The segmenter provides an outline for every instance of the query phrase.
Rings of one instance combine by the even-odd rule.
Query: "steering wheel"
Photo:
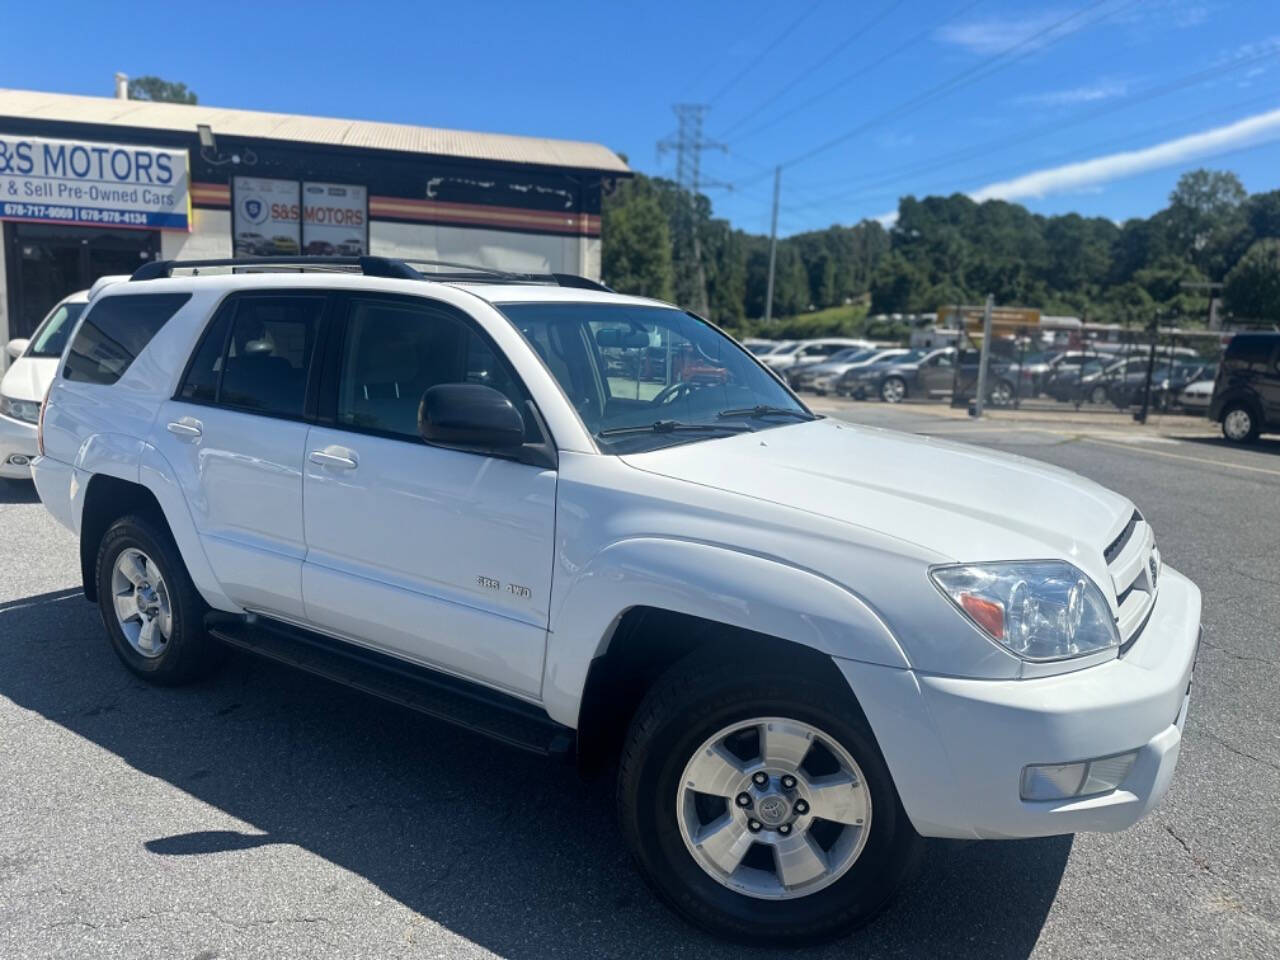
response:
[[[672,403],[689,395],[696,389],[696,385],[688,381],[679,381],[669,385],[663,389],[650,400],[651,405],[657,406]]]

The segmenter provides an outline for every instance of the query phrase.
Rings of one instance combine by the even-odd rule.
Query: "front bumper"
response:
[[[937,676],[837,659],[837,664],[855,692],[878,739],[905,808],[916,829],[924,835],[963,838],[1011,838],[1126,829],[1151,810],[1168,789],[1178,758],[1200,628],[1201,597],[1198,587],[1166,565],[1157,601],[1142,634],[1123,656],[1103,664],[1052,677],[996,681]],[[1098,796],[1058,801],[1023,801],[1020,796],[1021,771],[1028,764],[1067,763],[1132,751],[1139,752],[1132,769],[1118,789]]]
[[[31,479],[30,461],[37,456],[37,429],[35,425],[0,414],[0,477],[11,479]],[[25,459],[25,462],[14,463],[14,458]]]

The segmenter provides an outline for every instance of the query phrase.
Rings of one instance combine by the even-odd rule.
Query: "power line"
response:
[[[758,115],[760,111],[774,103],[796,86],[813,75],[818,70],[863,36],[904,2],[904,0],[891,0],[888,4],[877,14],[844,39],[817,61],[806,65],[805,69],[766,100],[731,124],[720,134],[725,138],[735,129]],[[973,6],[983,0],[974,0],[969,6]]]
[[[770,44],[728,81],[707,102],[708,106],[714,105],[734,86],[749,73],[801,25],[821,4],[824,0],[817,0],[809,7],[775,38]]]
[[[657,148],[659,156],[671,150],[676,156],[676,180],[687,202],[687,218],[685,226],[690,240],[695,278],[695,309],[705,315],[708,311],[705,268],[702,261],[700,240],[697,228],[696,202],[703,182],[701,178],[701,153],[708,149],[724,149],[723,144],[705,139],[703,135],[704,118],[709,106],[702,104],[678,104],[673,107],[678,120],[677,132],[659,142]]]
[[[845,142],[890,118],[900,117],[977,80],[987,77],[1016,61],[1000,62],[1017,51],[1024,48],[1109,1],[1105,0],[1092,0],[1085,6],[1006,48],[1002,51],[887,110],[843,133],[784,162],[782,166],[794,166]],[[1117,10],[1107,12],[1108,16],[1134,5],[1141,0],[1133,0]]]
[[[752,127],[738,137],[740,141],[754,136],[793,115],[804,110],[838,90],[854,80],[867,74],[907,49],[928,38],[938,29],[976,6],[985,0],[972,0],[948,16],[913,35],[875,60],[869,62],[793,107],[762,123]]]
[[[958,162],[987,154],[1003,148],[1028,142],[1140,104],[1234,71],[1258,60],[1276,56],[1272,50],[1239,59],[1226,64],[1205,69],[1123,99],[1113,104],[1087,111],[1071,118],[1042,126],[1029,131],[991,140],[905,167],[899,167],[889,174],[863,175],[829,183],[855,183],[860,185],[853,191],[843,191],[819,197],[807,205],[841,200],[879,186],[900,182],[922,173],[950,166]],[[1140,139],[1145,133],[1121,139]],[[1220,112],[1224,108],[1218,107],[1215,112]],[[809,189],[817,184],[808,184]]]
[[[1271,93],[1253,97],[1225,106],[1218,106],[1195,115],[1147,128],[1129,135],[1095,142],[1081,149],[1088,151],[1098,151],[1107,150],[1137,140],[1141,140],[1160,132],[1206,116],[1220,117],[1224,112],[1253,104],[1262,100],[1274,100],[1275,95]],[[965,190],[992,180],[1025,171],[1025,163],[965,176],[959,183],[954,179],[944,182],[940,181],[920,188],[918,192],[924,195],[933,195],[936,190]],[[827,205],[831,202],[843,199],[871,199],[890,196],[897,192],[891,190],[872,193],[859,191],[839,197],[790,205],[790,212]],[[1066,152],[1045,159],[1069,162],[1074,157],[1079,157],[1081,150]],[[1199,159],[1208,159],[1257,146],[1272,144],[1273,140],[1206,156]]]

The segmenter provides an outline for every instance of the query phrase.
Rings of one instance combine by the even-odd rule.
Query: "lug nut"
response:
[[[779,834],[785,835],[789,833],[791,829],[791,825],[785,823],[780,825],[777,829]]]
[[[769,777],[765,772],[759,771],[753,775],[753,781],[758,787],[763,787],[769,783]]]
[[[789,790],[794,788],[797,782],[795,777],[791,775],[784,775],[781,779],[781,784],[783,788]]]
[[[759,821],[753,819],[748,821],[748,827],[751,832],[757,832],[761,829],[762,825]]]
[[[750,795],[744,791],[736,797],[736,804],[740,807],[749,807],[752,802]]]
[[[796,813],[802,815],[808,812],[809,808],[807,802],[802,799],[798,799],[795,803],[793,808]]]

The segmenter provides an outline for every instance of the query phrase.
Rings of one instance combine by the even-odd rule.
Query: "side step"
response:
[[[550,719],[541,709],[509,695],[382,654],[263,617],[210,612],[204,621],[210,634],[231,645],[289,665],[533,753],[568,760],[574,752],[574,731]]]

